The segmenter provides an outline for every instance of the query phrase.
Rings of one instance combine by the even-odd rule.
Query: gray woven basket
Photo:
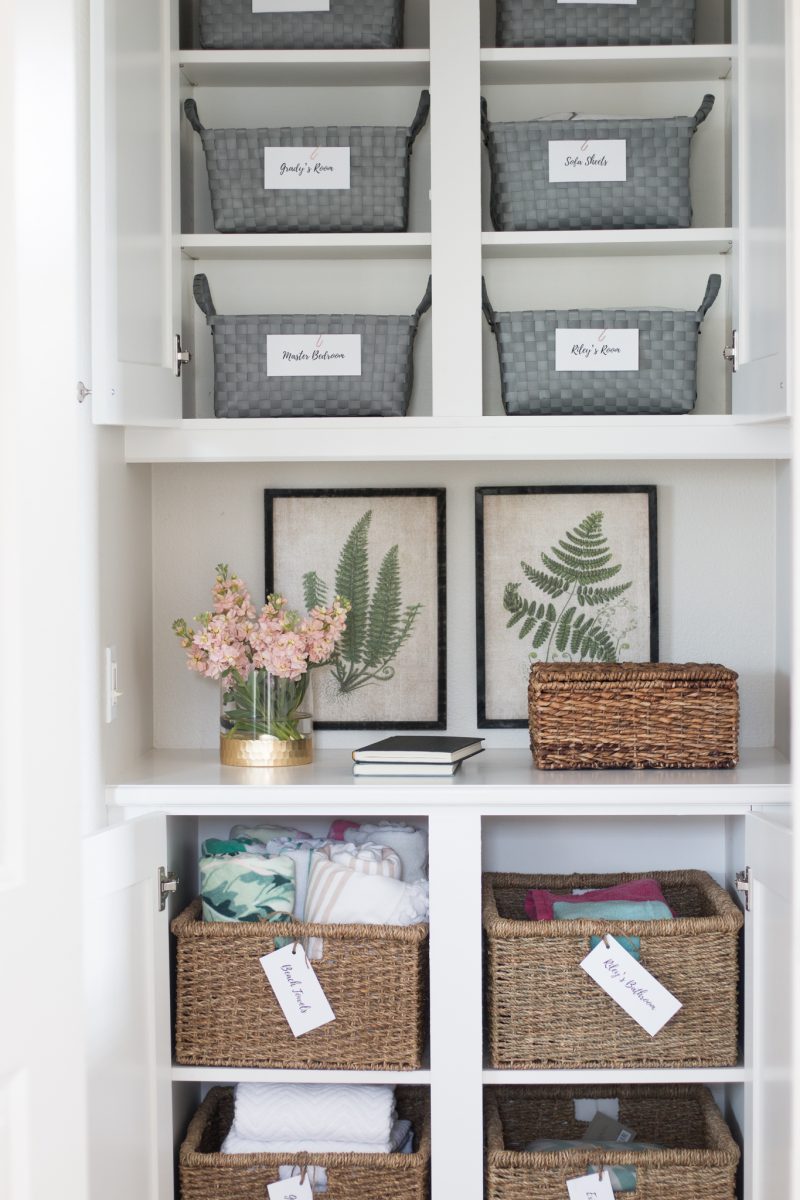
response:
[[[630,119],[614,118],[545,119],[497,123],[489,122],[486,100],[482,100],[482,126],[491,168],[490,212],[494,228],[499,231],[534,230],[665,228],[691,226],[690,151],[693,134],[714,108],[714,97],[707,94],[694,117]],[[627,179],[623,182],[602,181],[554,183],[549,182],[549,142],[574,140],[577,146],[587,140],[626,140]]]
[[[494,313],[484,284],[484,312],[498,344],[503,407],[508,415],[678,414],[691,412],[696,402],[697,347],[700,325],[720,291],[721,277],[710,275],[704,299],[697,312],[662,309],[555,310]],[[639,329],[639,370],[614,372],[556,371],[555,366],[556,330],[560,328]]]
[[[227,233],[352,232],[404,232],[408,224],[410,158],[414,140],[427,121],[430,105],[429,91],[424,90],[411,127],[352,126],[206,129],[200,122],[195,101],[187,100],[183,108],[194,130],[200,135],[206,158],[215,230]],[[350,147],[350,189],[292,190],[266,189],[264,183],[264,148],[279,147]]]
[[[497,0],[497,45],[501,47],[532,47],[690,44],[694,42],[695,0],[637,0],[636,4],[565,3],[561,0]]]
[[[404,0],[331,0],[329,12],[305,12],[270,14],[253,12],[252,0],[200,0],[200,45],[206,49],[390,49],[403,46]]]
[[[216,417],[233,418],[272,417],[326,417],[405,416],[413,388],[413,345],[420,317],[431,307],[432,291],[430,278],[425,295],[412,316],[337,315],[269,315],[217,316],[206,275],[195,275],[193,283],[194,296],[212,331],[214,355],[214,408]],[[278,334],[356,334],[361,336],[361,376],[304,376],[288,377],[267,375],[267,336]]]

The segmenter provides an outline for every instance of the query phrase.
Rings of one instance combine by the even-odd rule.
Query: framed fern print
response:
[[[485,487],[476,489],[476,554],[478,727],[527,727],[527,675],[535,661],[658,661],[657,488],[648,486],[555,486]]]
[[[265,491],[265,560],[267,593],[277,591],[286,596],[291,607],[309,609],[340,594],[352,604],[338,656],[332,664],[315,671],[314,697],[315,727],[325,729],[442,729],[446,727],[445,489],[439,488],[393,489],[269,489]]]

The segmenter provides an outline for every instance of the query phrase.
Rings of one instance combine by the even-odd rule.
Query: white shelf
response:
[[[428,1068],[413,1071],[375,1070],[281,1069],[210,1067],[193,1067],[173,1065],[171,1075],[173,1082],[187,1082],[229,1084],[241,1082],[260,1083],[298,1083],[373,1084],[430,1085],[431,1074]]]
[[[733,230],[729,228],[692,228],[688,229],[644,230],[577,231],[554,232],[546,231],[504,233],[484,232],[482,236],[484,258],[555,257],[583,257],[674,255],[730,254],[733,246]]]
[[[320,86],[338,86],[426,85],[430,75],[430,55],[427,50],[415,49],[396,50],[248,51],[220,50],[181,50],[175,56],[187,82],[198,87]]]
[[[239,769],[220,766],[218,751],[155,750],[142,759],[136,767],[105,789],[109,806],[127,809],[153,809],[176,815],[207,815],[224,811],[241,814],[287,811],[299,815],[339,815],[361,811],[377,814],[422,814],[457,807],[477,810],[487,816],[514,815],[737,815],[759,806],[789,803],[789,763],[775,750],[746,750],[736,770],[544,772],[534,769],[529,749],[489,750],[466,763],[455,776],[444,778],[353,778],[351,754],[345,750],[319,750],[312,765],[290,769]]]
[[[151,463],[449,461],[710,460],[779,460],[791,457],[791,431],[788,421],[760,421],[738,417],[689,415],[669,417],[502,417],[452,418],[439,417],[367,418],[189,419],[156,426],[127,426],[125,433],[125,461]]]
[[[651,1084],[698,1084],[711,1085],[745,1083],[751,1079],[751,1072],[742,1065],[731,1068],[660,1068],[514,1070],[484,1069],[483,1074],[483,1085],[520,1085],[619,1084],[628,1083]]]
[[[729,45],[696,45],[692,46],[598,47],[524,49],[484,49],[481,53],[481,84],[678,82],[724,79],[730,76],[735,49]]]
[[[333,258],[338,259],[375,259],[388,258],[431,259],[431,233],[411,233],[393,234],[373,233],[362,234],[184,234],[181,239],[181,249],[185,257],[195,260],[251,260],[284,258],[301,259]]]

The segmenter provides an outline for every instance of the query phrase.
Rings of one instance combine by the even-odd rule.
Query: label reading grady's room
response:
[[[292,943],[259,959],[260,963],[294,1036],[298,1037],[335,1020],[335,1016],[316,975],[308,961],[302,945]]]
[[[265,190],[311,190],[350,189],[350,147],[326,147],[290,146],[286,147],[264,147],[265,163],[264,184]]]
[[[320,334],[313,333],[300,335],[267,335],[267,376],[360,376],[362,372],[361,359],[361,334]]]
[[[548,142],[549,165],[549,182],[556,183],[613,181],[624,182],[627,178],[627,143],[625,139],[606,139],[584,140],[574,139],[570,140],[552,140]]]
[[[556,333],[556,371],[592,371],[596,372],[635,371],[639,370],[639,329],[607,329],[591,328],[573,329],[557,328]]]

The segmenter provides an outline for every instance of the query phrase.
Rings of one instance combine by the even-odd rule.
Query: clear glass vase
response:
[[[296,681],[276,676],[263,669],[254,669],[245,681],[237,673],[221,681],[220,734],[220,758],[223,765],[243,767],[270,767],[303,765],[312,761],[313,753],[310,671]]]

